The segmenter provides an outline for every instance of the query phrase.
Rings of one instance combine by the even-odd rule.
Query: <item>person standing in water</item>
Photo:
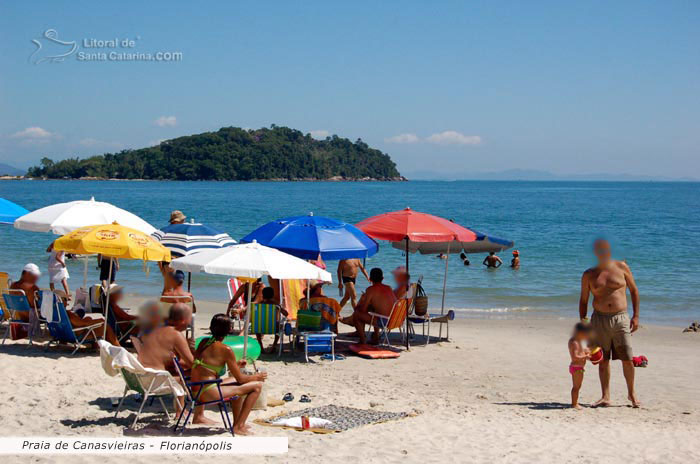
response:
[[[460,254],[460,258],[462,261],[464,266],[469,266],[470,264],[470,262],[467,255],[463,252],[461,253]]]
[[[520,262],[519,251],[515,249],[512,253],[513,256],[510,267],[514,269],[519,269],[520,267]]]
[[[503,263],[503,262],[499,256],[495,255],[495,252],[491,251],[487,257],[484,260],[482,264],[486,266],[488,267],[486,268],[492,268],[496,269],[500,267]]]
[[[593,251],[598,261],[597,265],[585,271],[582,276],[579,309],[579,314],[582,321],[587,321],[589,295],[593,294],[591,325],[594,334],[593,342],[603,350],[604,358],[599,365],[599,374],[602,396],[593,406],[598,407],[610,406],[610,360],[621,360],[628,393],[628,398],[634,408],[640,407],[640,403],[636,395],[634,383],[635,376],[631,343],[631,334],[639,328],[639,309],[640,301],[638,289],[629,266],[623,261],[619,261],[611,259],[611,246],[606,239],[596,239],[593,245]],[[628,313],[627,290],[629,288],[633,309],[633,315],[631,320]]]

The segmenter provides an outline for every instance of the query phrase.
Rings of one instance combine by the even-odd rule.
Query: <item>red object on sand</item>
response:
[[[477,237],[476,233],[449,220],[429,214],[414,211],[409,208],[403,210],[385,213],[365,219],[355,225],[372,238],[396,242],[408,239],[414,242],[448,242],[455,241],[466,242],[475,241]]]
[[[351,344],[347,346],[351,351],[360,356],[371,359],[381,359],[398,358],[401,354],[398,352],[381,348],[376,346],[365,344]]]

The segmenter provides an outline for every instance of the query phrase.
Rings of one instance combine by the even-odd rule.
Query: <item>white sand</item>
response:
[[[391,411],[422,411],[418,416],[330,435],[282,430],[253,424],[255,435],[289,436],[289,455],[281,457],[234,457],[241,462],[487,462],[696,462],[700,446],[700,390],[698,381],[700,334],[682,334],[679,328],[644,326],[633,338],[635,353],[648,355],[650,367],[636,370],[641,409],[629,408],[619,362],[613,364],[613,408],[568,410],[570,382],[566,344],[573,320],[537,319],[501,320],[460,320],[451,325],[451,342],[416,347],[396,360],[367,360],[351,356],[342,362],[306,364],[300,355],[261,362],[268,370],[270,396],[311,394],[314,406],[332,404]],[[165,433],[155,404],[144,416],[137,432],[127,430],[131,410],[114,420],[109,397],[122,395],[123,380],[107,377],[101,369],[98,355],[69,356],[69,351],[26,347],[26,342],[9,343],[0,349],[0,374],[4,380],[0,398],[1,436],[45,436],[84,435],[104,437],[145,434],[141,427]],[[581,398],[586,406],[600,397],[596,368],[588,365]],[[253,413],[253,418],[266,417],[307,406],[297,402]],[[32,462],[94,462],[93,456],[60,457],[32,457]],[[200,303],[199,326],[207,324],[209,314],[223,310],[222,305]],[[114,462],[148,462],[155,458],[123,456],[99,460]],[[205,460],[174,455],[165,460],[197,462]],[[189,433],[224,433],[223,429],[199,430],[192,426]],[[27,462],[27,458],[11,457],[3,462]],[[217,412],[209,415],[218,420]]]

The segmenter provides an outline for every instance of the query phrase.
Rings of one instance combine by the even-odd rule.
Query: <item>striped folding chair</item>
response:
[[[8,273],[4,272],[0,272],[0,294],[4,294],[8,292],[11,282]],[[9,313],[6,306],[3,298],[0,298],[0,321],[5,320],[10,318]]]
[[[232,277],[227,282],[227,288],[229,296],[229,301],[231,300],[238,290],[243,284],[238,278]],[[241,295],[234,304],[243,308],[246,304],[245,299],[243,295]],[[238,330],[241,330],[242,321],[241,318],[237,318]]]
[[[286,322],[286,318],[281,314],[280,307],[275,304],[263,304],[262,303],[252,305],[252,310],[250,313],[250,334],[273,335],[279,336],[278,356],[281,356],[282,350],[284,330],[284,326]]]

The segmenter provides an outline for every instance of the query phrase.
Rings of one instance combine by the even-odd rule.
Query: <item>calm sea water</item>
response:
[[[450,218],[468,227],[515,241],[521,253],[522,268],[516,272],[506,267],[493,271],[481,267],[482,255],[473,255],[471,267],[464,267],[455,254],[450,261],[447,305],[465,315],[496,317],[526,316],[531,314],[576,315],[581,272],[594,263],[589,247],[596,236],[605,236],[612,240],[615,257],[629,262],[641,291],[642,321],[678,325],[700,318],[700,251],[700,183],[493,182],[485,181],[377,183],[306,183],[51,181],[0,181],[0,196],[32,209],[59,202],[90,198],[110,202],[137,214],[157,227],[165,226],[171,210],[180,209],[192,218],[224,230],[237,240],[265,222],[281,217],[312,212],[354,223],[369,216],[406,207]],[[54,236],[0,227],[0,270],[8,270],[15,278],[24,263],[32,260],[45,269],[47,261],[45,249]],[[144,274],[141,262],[123,262],[119,280],[130,292],[157,295],[162,281],[154,264],[149,275]],[[422,274],[433,306],[439,306],[444,262],[433,256],[411,255],[412,275]],[[224,277],[198,275],[193,277],[193,291],[199,299],[223,301],[227,298]],[[381,266],[386,272],[405,261],[402,253],[381,242],[379,253],[367,261],[367,267]],[[68,263],[73,287],[82,282],[82,263]],[[93,260],[90,270],[90,280],[98,279]],[[510,259],[510,251],[501,254],[506,262]],[[331,288],[327,293],[337,297],[337,289]],[[49,285],[44,276],[41,283]]]

